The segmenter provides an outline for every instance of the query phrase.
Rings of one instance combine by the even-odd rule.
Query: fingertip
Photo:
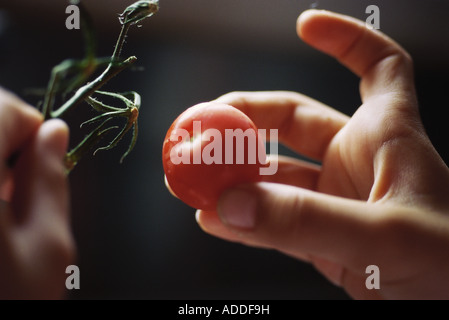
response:
[[[320,10],[314,9],[309,9],[304,11],[299,15],[299,16],[297,20],[297,31],[299,36],[301,36],[302,27],[312,18],[318,13],[319,13]]]
[[[201,210],[197,210],[195,213],[195,218],[198,224],[199,222],[200,224],[200,220]]]
[[[203,231],[207,232],[205,226],[203,222],[203,211],[201,210],[197,210],[195,213],[195,217],[196,221],[199,226]]]
[[[21,102],[21,107],[26,116],[29,118],[29,121],[33,122],[38,125],[39,124],[41,124],[44,120],[44,118],[41,112],[40,112],[35,108],[23,102]]]
[[[195,214],[195,218],[198,224],[203,231],[207,233],[214,233],[214,230],[218,229],[223,227],[221,221],[218,216],[216,212],[211,211],[197,210]]]
[[[299,16],[297,26],[297,33],[302,40],[316,49],[336,57],[350,45],[358,36],[365,25],[360,21],[349,16],[325,10],[310,9],[304,12]]]
[[[26,103],[14,94],[0,87],[0,157],[6,160],[15,153],[19,152],[37,131],[43,120],[42,114],[36,109]]]
[[[67,152],[69,136],[69,129],[66,123],[59,119],[54,119],[44,122],[39,131],[39,139],[42,143],[42,147],[45,152],[49,152],[62,159]]]
[[[313,29],[314,25],[314,21],[315,21],[317,17],[330,14],[327,10],[309,9],[301,13],[297,20],[297,33],[300,38],[304,39],[304,37],[307,37],[309,31]]]

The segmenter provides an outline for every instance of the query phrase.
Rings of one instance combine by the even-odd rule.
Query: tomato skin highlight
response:
[[[185,203],[193,208],[211,211],[216,211],[218,200],[223,191],[241,184],[256,182],[261,180],[259,169],[265,165],[266,155],[264,141],[258,134],[257,128],[250,118],[239,110],[229,105],[210,102],[199,104],[186,110],[173,122],[166,135],[163,145],[163,165],[167,182],[172,192]],[[239,129],[249,134],[253,133],[255,146],[251,144],[250,139],[244,139],[244,163],[237,163],[237,143],[235,139],[231,150],[227,144],[226,135]],[[206,139],[204,134],[212,131],[221,135],[221,150],[219,142],[215,140],[215,135],[210,140]],[[173,156],[183,154],[183,162],[179,163],[179,159],[173,161]],[[210,154],[215,161],[208,164],[204,160]],[[234,158],[226,158],[226,152],[232,152]],[[256,161],[249,161],[252,150]],[[201,135],[198,135],[198,123],[201,127]],[[215,146],[214,151],[210,152],[211,146]]]

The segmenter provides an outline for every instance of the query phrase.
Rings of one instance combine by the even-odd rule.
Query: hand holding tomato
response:
[[[231,93],[214,101],[229,104],[241,110],[250,117],[259,128],[279,128],[279,140],[297,152],[319,161],[322,165],[318,167],[290,158],[279,158],[277,175],[264,177],[264,182],[242,185],[224,192],[219,199],[217,212],[197,211],[197,221],[206,232],[225,239],[259,247],[273,248],[311,263],[332,282],[342,286],[354,298],[387,299],[449,299],[449,197],[449,170],[432,145],[421,123],[414,86],[412,62],[409,56],[398,44],[379,32],[366,29],[365,23],[349,17],[324,11],[311,10],[302,14],[298,20],[298,33],[307,43],[336,58],[361,78],[360,91],[363,103],[354,115],[350,118],[312,99],[296,93],[284,92]],[[366,269],[375,264],[380,270],[380,290],[370,290],[365,283],[367,278]]]

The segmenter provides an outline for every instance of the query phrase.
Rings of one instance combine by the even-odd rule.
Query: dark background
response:
[[[233,90],[291,90],[307,94],[350,115],[359,107],[358,79],[332,59],[308,47],[297,38],[295,28],[296,17],[304,10],[313,6],[348,14],[366,20],[365,8],[371,4],[379,5],[381,12],[381,30],[403,45],[414,57],[416,69],[416,79],[422,116],[429,135],[445,161],[449,161],[448,127],[446,123],[449,64],[449,2],[443,0],[345,1],[253,0],[160,0],[161,10],[157,15],[145,21],[142,28],[132,28],[123,55],[137,55],[139,68],[124,72],[103,89],[122,91],[135,90],[141,93],[143,101],[140,117],[140,135],[136,147],[121,166],[119,160],[128,143],[124,140],[117,149],[85,158],[70,176],[73,229],[79,250],[78,265],[81,271],[81,289],[67,294],[74,299],[347,299],[346,293],[328,282],[310,266],[274,251],[250,248],[216,239],[202,232],[195,222],[194,211],[170,195],[164,186],[161,153],[163,138],[172,121],[186,108],[197,103],[210,100]],[[36,104],[38,98],[26,94],[28,88],[45,88],[52,67],[66,58],[78,58],[83,56],[83,43],[80,31],[70,31],[65,28],[65,1],[0,0],[0,85],[15,92],[31,104]],[[115,16],[134,1],[84,0],[94,19],[97,31],[100,56],[110,56],[120,28]],[[86,132],[72,125],[92,115],[84,106],[82,111],[70,114],[73,142],[78,141]]]

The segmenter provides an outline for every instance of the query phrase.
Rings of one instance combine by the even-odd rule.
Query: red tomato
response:
[[[195,208],[209,211],[216,210],[218,199],[222,192],[229,188],[245,183],[255,182],[261,180],[259,169],[265,165],[266,159],[266,153],[263,139],[259,135],[256,126],[243,112],[229,105],[213,103],[204,103],[191,107],[184,112],[173,122],[166,135],[163,146],[163,165],[167,181],[172,192],[185,203]]]

